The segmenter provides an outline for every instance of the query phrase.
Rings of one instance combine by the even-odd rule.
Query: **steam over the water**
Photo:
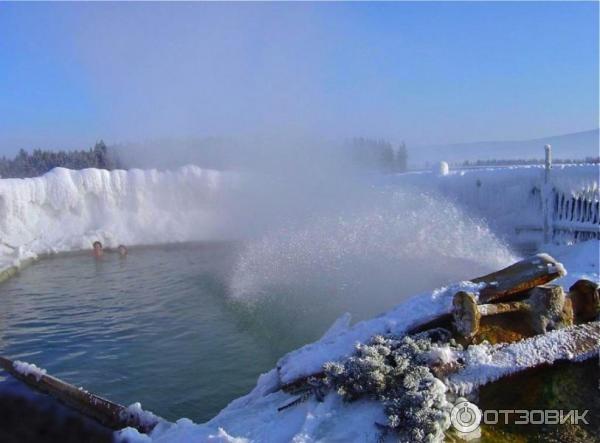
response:
[[[247,244],[240,254],[230,285],[231,296],[238,300],[255,305],[269,304],[301,306],[310,312],[323,309],[342,312],[349,311],[356,317],[364,317],[375,314],[398,303],[407,296],[457,280],[468,279],[509,264],[517,258],[481,221],[473,220],[453,204],[434,195],[412,190],[397,191],[374,192],[367,204],[360,204],[353,208],[303,221],[300,225],[292,223]]]

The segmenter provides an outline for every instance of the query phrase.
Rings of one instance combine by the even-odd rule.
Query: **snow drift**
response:
[[[90,248],[93,241],[99,240],[109,247],[114,247],[121,243],[128,245],[153,244],[169,242],[202,240],[217,237],[220,231],[219,204],[224,194],[236,181],[235,175],[211,170],[204,170],[194,166],[186,166],[174,171],[140,170],[114,170],[85,169],[77,171],[57,167],[43,176],[34,178],[0,180],[0,235],[3,260],[2,268],[18,264],[21,260],[41,254]]]

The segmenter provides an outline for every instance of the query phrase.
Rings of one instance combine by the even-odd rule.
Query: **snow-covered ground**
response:
[[[101,240],[106,246],[149,244],[207,239],[219,236],[223,220],[218,201],[239,179],[233,175],[188,166],[175,171],[109,171],[93,170],[74,171],[58,168],[39,178],[0,180],[0,270],[7,270],[42,254],[91,248],[92,241]],[[334,394],[328,394],[322,403],[312,399],[278,413],[278,408],[291,400],[291,396],[278,390],[282,383],[319,371],[325,362],[340,359],[353,353],[355,342],[363,342],[377,334],[401,334],[412,326],[450,310],[452,294],[461,289],[477,289],[470,281],[458,283],[415,296],[376,318],[350,326],[350,316],[342,316],[320,340],[292,352],[280,359],[276,367],[259,378],[256,388],[249,394],[232,402],[214,418],[205,424],[196,424],[184,418],[175,423],[161,422],[148,437],[132,429],[121,431],[119,436],[133,441],[154,442],[218,441],[227,442],[262,441],[276,442],[351,441],[377,441],[375,422],[385,423],[382,407],[376,402],[364,400],[347,404]],[[540,186],[543,169],[534,167],[460,171],[441,176],[432,173],[408,174],[385,178],[379,185],[421,187],[429,191],[436,190],[488,220],[494,226],[511,233],[517,225],[539,223],[539,199],[533,191]],[[565,287],[582,277],[599,281],[599,241],[595,240],[568,246],[551,246],[547,251],[564,264],[569,273],[561,282]],[[574,166],[554,169],[553,184],[566,192],[598,194],[598,166]]]

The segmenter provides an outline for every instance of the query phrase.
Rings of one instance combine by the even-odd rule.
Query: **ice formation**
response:
[[[376,336],[367,344],[357,344],[355,354],[342,362],[329,362],[324,365],[325,378],[321,382],[311,383],[317,399],[328,389],[335,389],[338,395],[348,401],[354,401],[359,398],[375,399],[382,404],[387,418],[386,423],[380,423],[381,435],[393,434],[399,441],[426,442],[438,441],[443,439],[444,432],[450,425],[449,417],[452,406],[446,398],[446,386],[434,376],[427,365],[433,346],[433,340],[450,338],[448,333],[441,333],[436,339],[435,332],[399,338]]]
[[[45,375],[47,371],[44,369],[38,367],[34,364],[29,363],[18,360],[13,362],[13,368],[19,373],[25,376],[30,375],[34,376],[38,382],[44,374]]]
[[[141,170],[113,171],[86,169],[78,171],[56,168],[41,177],[22,179],[0,179],[0,268],[16,267],[25,260],[41,254],[90,248],[93,240],[99,240],[111,248],[120,244],[134,245],[199,240],[217,237],[222,224],[219,220],[219,202],[228,188],[235,183],[236,177],[232,174],[186,166],[174,171]]]
[[[128,419],[144,427],[150,428],[160,422],[160,418],[155,415],[151,412],[142,409],[141,403],[137,402],[130,405],[122,411],[123,419]]]

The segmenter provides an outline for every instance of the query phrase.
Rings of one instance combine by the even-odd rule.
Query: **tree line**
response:
[[[130,164],[124,165],[115,148],[108,148],[104,141],[99,141],[94,147],[87,150],[55,151],[36,149],[31,152],[21,149],[14,158],[0,157],[0,178],[17,178],[36,177],[44,174],[56,167],[62,167],[76,170],[88,168],[95,168],[113,170],[137,166]],[[408,155],[406,146],[404,142],[395,146],[386,140],[360,137],[351,139],[347,144],[349,154],[360,169],[388,173],[403,172],[407,170],[407,161]]]
[[[407,168],[407,164],[408,154],[406,144],[403,142],[396,146],[386,140],[380,139],[373,139],[360,137],[352,139],[349,143],[352,154],[356,162],[362,167],[373,170],[377,170],[386,173],[406,172]]]
[[[544,159],[490,159],[486,160],[478,160],[474,161],[466,160],[459,166],[467,167],[490,166],[500,166],[523,165],[529,165],[544,164]],[[584,159],[552,159],[552,164],[576,164],[581,163],[596,164],[600,164],[600,157],[587,157]]]
[[[4,156],[0,157],[0,178],[19,178],[34,177],[42,175],[56,167],[62,167],[72,169],[99,168],[112,170],[123,167],[114,153],[109,150],[103,141],[99,141],[94,147],[87,150],[63,151],[53,151],[37,149],[30,153],[22,148],[15,157],[11,159]]]

